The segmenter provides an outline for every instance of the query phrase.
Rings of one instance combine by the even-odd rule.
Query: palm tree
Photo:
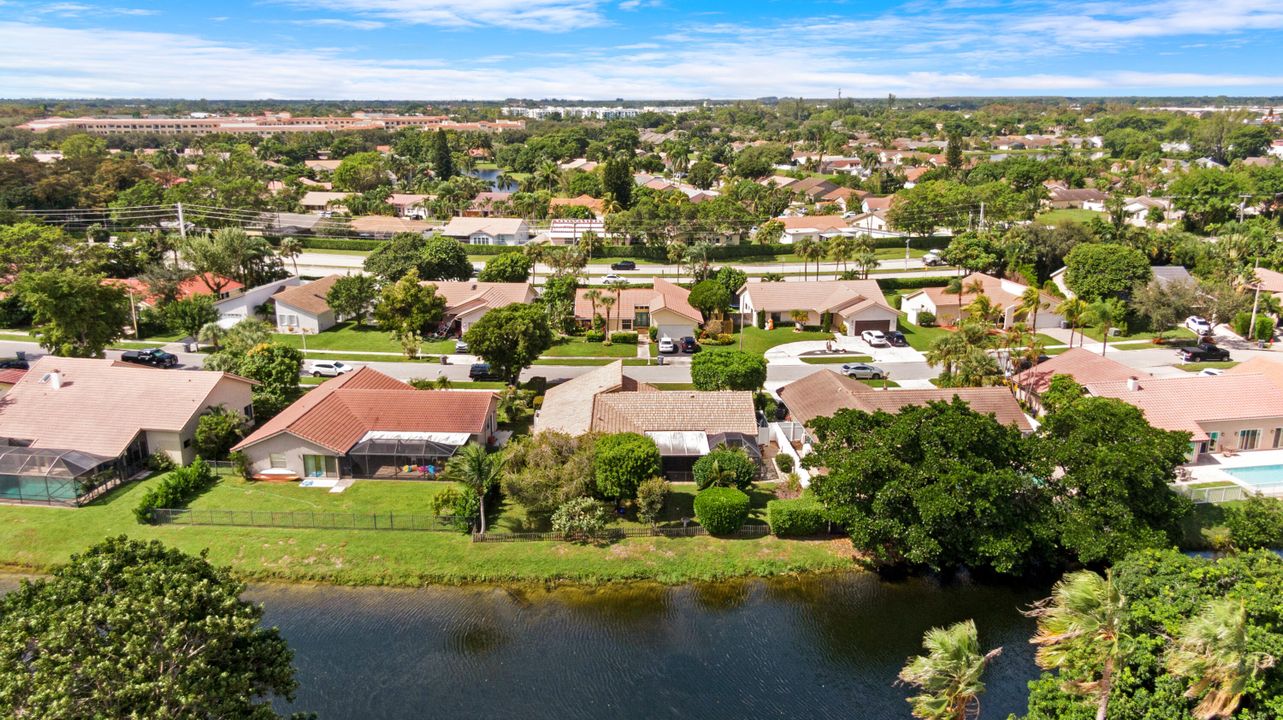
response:
[[[278,247],[278,254],[282,257],[290,259],[293,265],[295,277],[299,275],[297,259],[302,253],[304,248],[302,243],[297,237],[289,236],[282,239]]]
[[[804,271],[803,276],[804,282],[807,278],[807,273],[809,269],[809,260],[816,244],[815,240],[807,235],[798,239],[794,244],[794,251],[804,262]]]
[[[801,332],[806,322],[809,318],[809,311],[797,309],[790,311],[790,316],[795,325],[794,332]]]
[[[840,262],[844,271],[847,269],[847,263],[856,251],[856,244],[854,238],[844,235],[838,235],[831,239],[828,246],[828,253],[829,259],[833,261],[836,269],[837,264]]]
[[[531,260],[531,284],[537,284],[537,265],[544,260],[547,254],[547,246],[541,243],[531,243],[524,247],[524,254]]]
[[[870,248],[865,248],[858,251],[853,260],[860,272],[862,278],[867,279],[871,271],[875,269],[879,266],[879,259],[876,252]]]
[[[928,348],[925,357],[929,365],[942,367],[942,375],[951,377],[958,362],[968,350],[965,340],[959,333],[950,333],[936,338]]]
[[[616,298],[610,295],[603,295],[598,301],[605,310],[605,329],[607,333],[606,342],[609,343],[610,322],[611,309],[616,303]]]
[[[486,520],[484,504],[486,495],[498,482],[502,474],[504,458],[500,453],[490,454],[481,444],[471,443],[459,449],[447,463],[443,473],[443,479],[461,483],[477,495],[479,502],[480,532],[484,534],[486,530]]]
[[[1203,610],[1184,625],[1167,657],[1167,669],[1174,675],[1187,678],[1191,683],[1185,695],[1191,699],[1200,698],[1193,715],[1200,720],[1231,717],[1237,709],[1246,686],[1263,670],[1273,666],[1276,659],[1266,653],[1248,651],[1247,623],[1245,606],[1241,600],[1222,598],[1210,602]]]
[[[213,345],[216,351],[220,348],[220,344],[227,332],[223,327],[216,322],[208,322],[202,326],[199,330],[197,338],[198,342]]]
[[[1102,356],[1105,355],[1110,330],[1116,327],[1121,327],[1125,323],[1127,308],[1121,299],[1115,298],[1109,298],[1094,302],[1087,308],[1086,319],[1089,323],[1100,327],[1102,340]]]
[[[982,293],[975,296],[971,303],[967,304],[967,311],[969,318],[977,320],[988,326],[992,326],[998,323],[1003,315],[1003,308],[997,305],[986,295]]]
[[[950,279],[943,291],[944,293],[957,295],[958,299],[957,316],[954,325],[960,325],[962,317],[962,298],[964,291],[962,280],[957,277]]]
[[[560,179],[560,169],[556,162],[549,160],[545,160],[537,166],[534,172],[533,177],[535,187],[552,191],[557,187]]]
[[[1031,286],[1027,288],[1021,295],[1019,300],[1018,311],[1021,315],[1031,318],[1029,324],[1030,329],[1036,332],[1037,328],[1037,319],[1039,310],[1047,307],[1047,303],[1043,299],[1042,293],[1039,288]]]
[[[944,628],[932,628],[923,635],[923,646],[927,654],[911,658],[898,675],[900,682],[918,687],[922,692],[909,699],[914,717],[924,720],[962,720],[979,716],[979,696],[986,690],[982,678],[987,665],[1002,653],[1001,646],[985,654],[981,652],[976,627],[972,619]]]
[[[622,291],[631,286],[627,280],[618,280],[607,284],[609,288],[613,290],[614,294],[614,305],[621,307],[621,315],[623,311]],[[621,330],[622,328],[622,316],[621,318]]]
[[[1109,574],[1104,577],[1090,571],[1079,571],[1066,576],[1052,588],[1052,596],[1035,604],[1025,615],[1037,619],[1037,634],[1029,641],[1038,646],[1035,658],[1038,665],[1045,670],[1058,670],[1063,674],[1085,674],[1090,679],[1068,680],[1062,685],[1066,691],[1087,696],[1095,700],[1097,707],[1096,720],[1106,720],[1115,670],[1128,639],[1124,631],[1128,606]]]
[[[584,296],[585,299],[590,302],[591,307],[590,326],[597,315],[597,305],[603,294],[599,289],[594,288],[585,291]]]
[[[1055,312],[1063,317],[1071,330],[1069,342],[1069,347],[1073,348],[1073,343],[1075,330],[1081,322],[1086,311],[1086,304],[1080,299],[1075,297],[1064,300],[1056,307]]]

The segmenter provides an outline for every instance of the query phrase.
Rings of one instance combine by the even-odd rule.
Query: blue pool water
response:
[[[1260,488],[1283,485],[1283,464],[1244,467],[1225,470],[1228,474],[1248,485]]]

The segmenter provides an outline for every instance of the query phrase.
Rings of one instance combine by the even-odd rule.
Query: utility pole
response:
[[[1255,292],[1250,324],[1247,332],[1248,336],[1246,339],[1250,342],[1254,337],[1258,309],[1261,284],[1255,273],[1255,269],[1259,267],[1259,255],[1254,265],[1254,270],[1252,279],[1255,286]]]
[[[985,224],[985,203],[982,201],[979,208],[979,222],[978,229],[983,231]]]
[[[1240,204],[1238,210],[1238,222],[1241,223],[1244,221],[1244,212],[1247,199],[1252,198],[1251,194],[1240,194]]]
[[[185,224],[183,207],[181,202],[176,203],[178,223],[180,236],[184,241],[187,237]]]

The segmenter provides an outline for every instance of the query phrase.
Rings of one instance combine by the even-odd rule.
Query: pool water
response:
[[[1255,466],[1226,469],[1226,473],[1245,484],[1257,488],[1283,486],[1283,464]]]

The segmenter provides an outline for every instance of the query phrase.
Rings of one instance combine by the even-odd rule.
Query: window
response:
[[[253,405],[251,404],[243,407],[242,413],[246,419],[252,421],[254,417],[253,410]]]
[[[304,467],[304,472],[307,477],[339,477],[337,458],[328,456],[310,455],[303,455]]]
[[[633,320],[623,319],[621,322],[621,330],[633,330]]]
[[[1238,434],[1240,450],[1251,450],[1256,449],[1259,443],[1260,435],[1260,430],[1256,429],[1251,429],[1247,430],[1240,430]]]
[[[192,439],[190,438],[185,438],[182,444],[183,448],[190,448],[192,444]]]
[[[286,458],[284,454],[274,453],[270,455],[269,463],[270,461],[270,467],[274,469],[283,469],[287,467]]]
[[[1272,447],[1277,449],[1283,446],[1283,428],[1275,428],[1273,432],[1273,438]]]
[[[278,324],[282,327],[298,327],[299,323],[298,315],[292,314],[283,314],[278,316]]]
[[[633,321],[634,328],[647,328],[650,324],[650,314],[648,309],[636,309]]]

